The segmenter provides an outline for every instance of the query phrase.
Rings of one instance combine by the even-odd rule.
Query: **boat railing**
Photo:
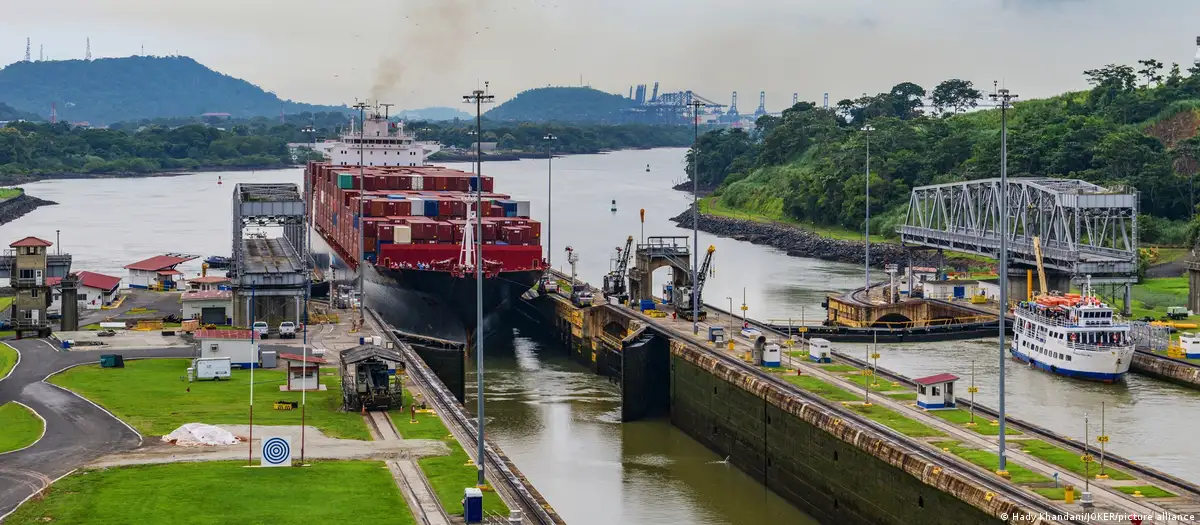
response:
[[[1070,342],[1069,341],[1065,343],[1067,347],[1074,350],[1098,352],[1105,351],[1122,350],[1133,347],[1132,341],[1130,339],[1129,344],[1109,344],[1103,345],[1082,343]]]
[[[1027,310],[1017,309],[1018,314],[1024,314],[1025,318],[1042,324],[1059,327],[1070,328],[1093,328],[1097,327],[1114,328],[1130,328],[1129,324],[1114,316],[1112,322],[1105,322],[1099,319],[1089,320],[1083,320],[1087,322],[1072,321],[1068,318],[1065,320],[1060,318],[1056,318],[1040,315]]]

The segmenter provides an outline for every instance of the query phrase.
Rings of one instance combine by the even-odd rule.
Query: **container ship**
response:
[[[306,198],[312,213],[314,259],[330,264],[324,276],[335,284],[353,284],[362,263],[364,304],[379,313],[393,328],[450,340],[470,340],[476,333],[475,218],[476,198],[482,199],[483,312],[488,319],[509,307],[536,284],[547,268],[542,252],[540,223],[529,218],[531,204],[494,191],[494,178],[426,164],[427,156],[438,149],[435,144],[417,142],[402,126],[374,114],[336,140],[321,144],[327,160],[308,163],[305,174]]]

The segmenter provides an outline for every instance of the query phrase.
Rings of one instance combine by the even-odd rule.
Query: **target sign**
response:
[[[266,467],[291,466],[292,461],[291,456],[291,446],[289,437],[278,436],[264,438],[261,443],[261,466]]]

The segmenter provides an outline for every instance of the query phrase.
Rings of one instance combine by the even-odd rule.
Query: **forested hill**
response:
[[[702,136],[699,146],[699,179],[702,184],[717,186],[719,205],[774,217],[861,230],[864,216],[866,123],[871,124],[871,230],[893,235],[897,224],[903,222],[911,188],[915,186],[998,176],[1000,163],[1000,110],[966,111],[982,101],[984,95],[965,80],[944,81],[931,92],[913,83],[899,83],[889,92],[840,102],[828,111],[802,101],[779,117],[762,117],[752,133],[715,131]],[[1192,184],[1200,158],[1200,67],[1185,71],[1146,59],[1137,66],[1113,65],[1083,72],[1092,89],[1046,99],[1017,102],[1009,114],[1009,175],[1079,178],[1107,187],[1132,186],[1140,193],[1140,240],[1151,243],[1182,244],[1195,241],[1197,226],[1190,223],[1200,199]],[[931,97],[937,110],[925,113],[922,101]]]
[[[20,111],[0,101],[0,122],[18,120],[42,120],[36,114]]]
[[[210,113],[228,113],[236,117],[269,116],[306,111],[332,111],[346,108],[305,104],[284,100],[247,81],[216,72],[188,57],[135,57],[88,60],[17,62],[0,69],[0,99],[17,110],[28,111],[48,119],[52,103],[56,106],[59,120],[74,122],[86,121],[94,125],[156,117],[187,117]]]
[[[519,93],[513,98],[486,112],[485,116],[491,120],[510,121],[545,122],[549,121],[591,123],[616,123],[621,121],[622,110],[634,107],[634,102],[625,97],[585,87],[547,87],[532,89]]]

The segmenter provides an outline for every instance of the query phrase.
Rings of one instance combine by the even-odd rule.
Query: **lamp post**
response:
[[[729,301],[729,317],[730,333],[729,337],[732,338],[733,332],[733,322],[734,316],[733,301],[732,297],[727,296],[727,300]]]
[[[494,101],[494,96],[478,89],[463,97],[465,103],[474,103],[476,107],[476,168],[476,203],[475,212],[477,232],[475,240],[476,246],[474,263],[476,278],[476,343],[477,387],[477,474],[477,485],[481,487],[485,485],[485,455],[484,410],[483,319],[483,294],[482,217],[481,197],[482,193],[481,118],[481,105]]]
[[[699,258],[698,239],[698,167],[699,163],[698,150],[698,126],[700,118],[699,112],[700,108],[704,107],[704,103],[693,99],[689,104],[694,125],[694,140],[692,148],[693,210],[693,253],[691,286],[693,335],[699,334],[698,323],[699,304],[700,300],[697,291]]]
[[[548,151],[547,164],[548,169],[547,186],[548,197],[547,204],[548,208],[547,213],[547,232],[546,236],[547,244],[547,266],[552,267],[552,192],[552,160],[553,156],[552,149],[553,141],[557,140],[557,137],[548,133],[544,138],[547,144],[547,153]]]
[[[867,300],[870,300],[870,241],[869,237],[870,227],[870,133],[874,128],[869,124],[860,129],[865,133],[866,139],[866,185],[865,196],[866,200],[865,209],[865,231],[864,235],[865,247],[865,291]]]
[[[358,231],[358,241],[357,280],[359,299],[358,303],[359,319],[359,328],[363,326],[365,314],[362,312],[365,305],[364,280],[365,272],[365,246],[363,218],[365,182],[364,173],[364,157],[365,110],[369,105],[361,101],[352,106],[360,111],[359,128],[359,138],[357,146],[360,154],[359,169],[359,207],[356,227]]]
[[[1007,267],[1008,234],[1007,229],[1008,216],[1007,205],[1007,110],[1012,100],[1019,97],[1005,89],[1000,89],[989,97],[1000,102],[1001,116],[1001,163],[999,195],[999,203],[1000,219],[998,229],[1000,239],[998,255],[999,299],[999,384],[998,422],[999,426],[998,468],[997,473],[1002,476],[1007,476],[1006,461],[1006,420],[1005,397],[1005,332],[1007,308]]]

